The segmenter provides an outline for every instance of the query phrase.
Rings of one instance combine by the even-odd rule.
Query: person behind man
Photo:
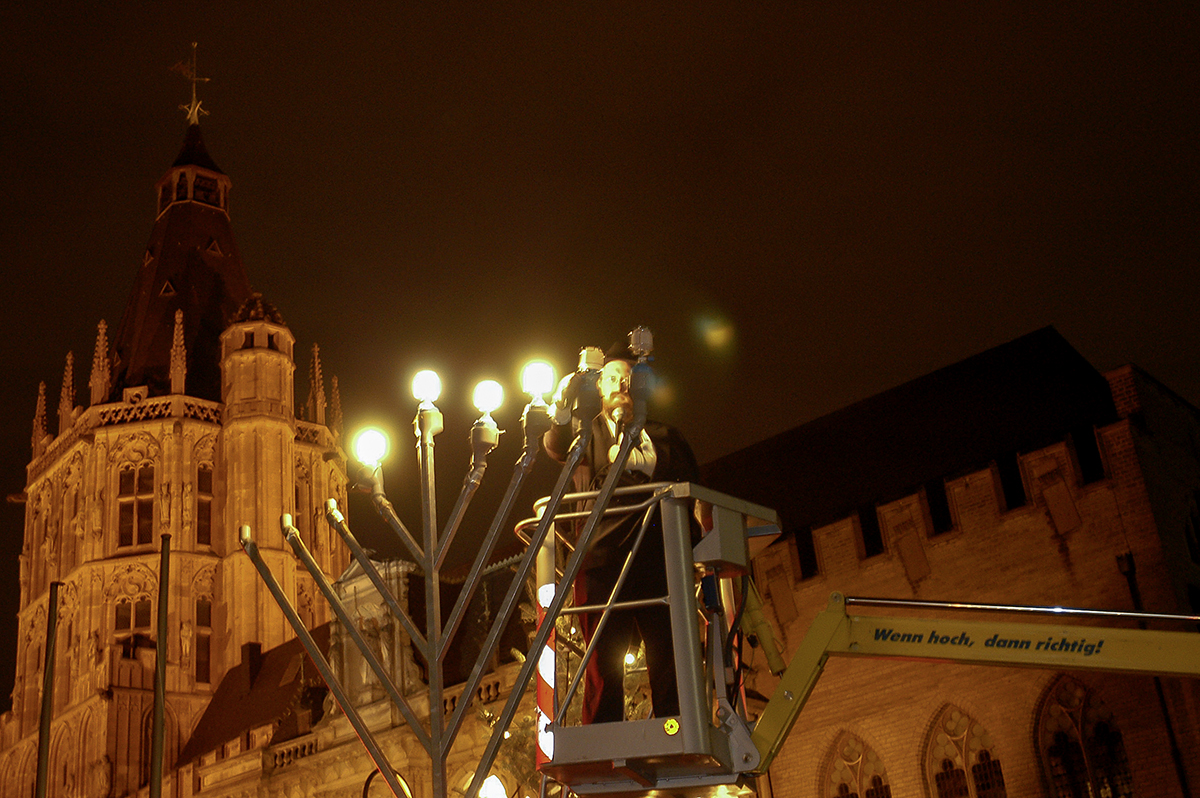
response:
[[[611,611],[588,666],[584,684],[582,720],[585,724],[624,720],[624,658],[640,638],[644,645],[654,715],[661,718],[679,714],[669,609],[664,605]],[[632,367],[637,358],[627,345],[613,345],[606,354],[599,380],[602,412],[591,420],[592,438],[584,461],[572,478],[578,491],[598,491],[618,454],[625,422],[633,416],[629,386]],[[640,513],[601,522],[574,587],[576,605],[607,603],[642,521]],[[699,470],[690,447],[676,429],[648,420],[618,482],[618,486],[664,481],[696,481]],[[661,517],[657,514],[645,534],[617,601],[659,598],[667,594]],[[575,437],[576,426],[584,420],[572,419],[569,376],[560,383],[554,406],[554,425],[542,440],[548,455],[563,463]],[[598,613],[580,618],[584,636],[590,643],[600,617]],[[641,502],[646,496],[614,497],[610,505]]]

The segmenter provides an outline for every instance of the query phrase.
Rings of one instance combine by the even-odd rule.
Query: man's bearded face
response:
[[[603,413],[611,418],[614,410],[622,407],[627,414],[632,410],[632,402],[629,392],[629,383],[631,371],[631,366],[627,362],[619,360],[613,360],[604,365],[599,382]]]

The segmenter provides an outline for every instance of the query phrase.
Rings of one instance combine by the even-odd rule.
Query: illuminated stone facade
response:
[[[0,719],[0,796],[33,795],[50,583],[60,581],[48,795],[88,798],[134,794],[148,782],[161,535],[171,535],[166,680],[166,766],[168,773],[226,671],[241,659],[244,646],[275,647],[294,636],[237,544],[238,526],[249,523],[287,593],[311,626],[326,622],[328,610],[278,532],[280,513],[291,512],[324,571],[333,577],[345,570],[347,559],[318,510],[326,498],[346,499],[344,463],[324,455],[334,449],[340,423],[336,389],[328,408],[315,348],[311,367],[312,395],[300,419],[293,401],[293,336],[271,304],[251,292],[228,222],[229,181],[207,154],[197,125],[189,127],[180,156],[156,186],[157,218],[122,324],[111,344],[105,322],[99,324],[86,400],[77,405],[73,357],[68,354],[54,433],[48,430],[44,384],[38,398],[28,476],[13,708]]]

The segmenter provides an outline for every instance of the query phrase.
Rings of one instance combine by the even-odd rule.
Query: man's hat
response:
[[[617,360],[625,361],[631,364],[635,364],[638,360],[638,356],[633,352],[627,340],[613,343],[605,352],[605,363]]]

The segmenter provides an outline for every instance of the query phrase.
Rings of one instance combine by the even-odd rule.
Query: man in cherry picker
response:
[[[669,609],[663,605],[610,612],[585,674],[582,723],[614,722],[624,720],[624,658],[640,638],[644,646],[654,715],[661,718],[679,714]],[[598,491],[610,469],[633,411],[629,390],[631,371],[638,358],[627,344],[616,344],[606,352],[599,382],[602,410],[591,422],[592,438],[585,461],[573,476],[576,491]],[[638,532],[642,518],[641,513],[602,520],[574,587],[575,605],[607,603]],[[674,428],[647,420],[639,441],[632,449],[617,486],[666,481],[697,481],[699,470],[690,446]],[[660,514],[656,514],[644,536],[616,602],[665,597],[667,588]],[[553,459],[564,462],[582,420],[571,416],[579,375],[569,375],[560,382],[553,405],[554,426],[543,438],[544,448]],[[590,642],[600,617],[598,613],[580,618],[584,637]],[[639,503],[646,495],[616,496],[609,506]]]

